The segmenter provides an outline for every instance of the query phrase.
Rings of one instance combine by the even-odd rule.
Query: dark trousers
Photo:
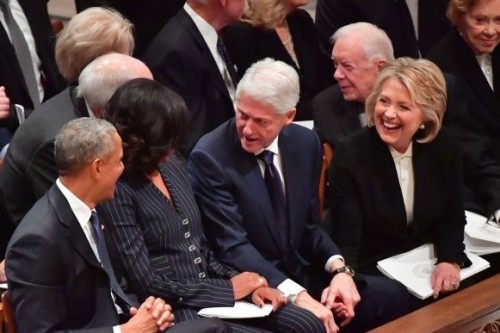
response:
[[[195,320],[177,323],[172,327],[165,330],[169,333],[229,333],[233,332],[228,324],[218,319],[198,319],[200,320]]]

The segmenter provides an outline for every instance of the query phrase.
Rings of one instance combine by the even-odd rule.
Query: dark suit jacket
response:
[[[139,57],[143,54],[155,36],[168,21],[172,17],[180,10],[185,2],[185,0],[168,0],[164,1],[152,0],[130,1],[118,0],[75,0],[77,12],[80,12],[86,8],[98,6],[109,6],[115,8],[131,21],[134,26],[135,45],[134,56]]]
[[[174,312],[177,322],[198,318],[197,311],[203,307],[226,306],[234,306],[234,295],[230,278],[238,273],[234,270],[224,266],[216,259],[212,251],[208,249],[201,225],[201,217],[190,186],[185,169],[179,156],[173,155],[168,162],[159,163],[159,169],[163,179],[168,186],[172,201],[168,200],[149,180],[137,177],[120,179],[117,186],[114,199],[100,206],[99,211],[101,218],[109,228],[111,234],[112,246],[116,247],[119,254],[121,267],[139,298],[144,301],[150,294],[162,298],[174,307]]]
[[[80,225],[65,198],[58,188],[54,185],[43,198],[41,198],[17,228],[9,244],[6,262],[6,272],[9,278],[9,292],[16,316],[18,332],[101,332],[112,333],[112,326],[119,324],[118,316],[111,295],[109,278],[98,261]]]
[[[270,286],[276,287],[287,278],[294,279],[307,288],[311,287],[309,282],[312,277],[307,274],[309,261],[316,269],[323,270],[328,258],[339,252],[336,246],[321,228],[319,222],[318,186],[321,163],[321,151],[318,138],[313,132],[294,124],[282,129],[279,138],[279,147],[282,159],[289,214],[288,237],[289,243],[286,249],[281,249],[277,226],[274,221],[271,203],[263,177],[254,154],[247,153],[241,148],[234,119],[225,123],[201,139],[190,156],[188,165],[195,196],[201,210],[207,235],[218,251],[219,259],[241,271],[254,271],[267,278]]]
[[[404,0],[318,0],[316,11],[316,24],[322,35],[325,42],[341,27],[353,23],[363,21],[375,24],[386,32],[390,39],[394,41],[394,36],[398,35],[402,23],[398,14],[395,10],[395,1],[406,1]],[[424,57],[431,47],[443,37],[450,30],[450,25],[445,15],[447,6],[449,0],[419,0],[418,17],[419,38],[418,43],[418,48]],[[408,41],[408,43],[393,43],[395,56],[397,57],[406,56],[416,56],[408,51],[412,49],[414,42]],[[412,22],[408,20],[407,24],[413,28]]]
[[[413,141],[413,162],[415,186],[414,199],[413,222],[408,227],[404,204],[394,162],[387,145],[382,141],[374,128],[365,128],[341,140],[336,146],[335,157],[330,172],[330,183],[329,200],[333,227],[332,238],[337,242],[347,262],[357,265],[361,271],[373,271],[378,260],[409,250],[427,242],[434,244],[438,261],[452,262],[460,264],[470,264],[463,251],[465,217],[462,196],[462,165],[459,145],[456,137],[444,129],[432,142],[423,144]]]
[[[234,112],[233,104],[222,76],[201,34],[194,23],[185,10],[181,9],[164,27],[155,38],[144,55],[144,61],[153,72],[155,79],[175,91],[183,97],[187,105],[190,116],[190,123],[185,144],[182,150],[187,155],[199,138],[233,116]]]
[[[312,103],[314,122],[314,128],[322,142],[328,142],[333,147],[344,137],[362,128],[359,116],[364,113],[364,104],[358,102],[346,101],[343,97],[342,93],[337,84],[324,90],[313,99]]]
[[[45,91],[45,95],[44,99],[46,100],[62,90],[65,84],[61,76],[59,75],[54,56],[54,46],[55,38],[47,11],[47,1],[41,0],[34,1],[26,0],[18,0],[21,6],[29,23],[35,41],[37,53],[41,61],[42,70],[46,78]],[[24,106],[26,110],[26,114],[29,115],[34,107],[28,92],[18,60],[13,47],[3,26],[0,23],[0,86],[5,86],[6,92],[12,104],[19,104]],[[11,131],[15,130],[19,125],[15,111],[11,108],[11,113],[8,120],[0,123],[0,126],[8,126]]]
[[[252,27],[248,22],[239,22],[226,28],[224,32],[224,40],[229,53],[241,76],[254,63],[267,57],[282,61],[293,67],[299,75],[300,83],[300,98],[297,108],[296,120],[307,120],[312,119],[311,100],[315,95],[328,86],[334,84],[333,73],[333,64],[330,57],[321,52],[319,34],[310,15],[304,10],[298,9],[289,14],[286,18],[294,44],[294,48],[300,67],[296,65],[281,41],[275,30],[263,30]]]
[[[20,127],[12,139],[0,173],[0,187],[4,193],[6,208],[11,215],[14,223],[18,224],[36,201],[50,188],[57,178],[58,174],[54,159],[54,138],[65,123],[77,118],[88,116],[88,112],[84,100],[76,97],[76,89],[71,86],[41,105]]]

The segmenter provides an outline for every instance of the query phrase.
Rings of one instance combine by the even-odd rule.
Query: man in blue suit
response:
[[[310,311],[323,320],[327,332],[338,332],[334,317],[341,319],[340,326],[349,325],[352,332],[363,332],[412,310],[414,301],[399,283],[383,278],[367,277],[353,279],[354,273],[345,263],[336,246],[319,224],[318,186],[322,155],[319,140],[313,132],[292,123],[299,94],[299,79],[294,69],[279,61],[264,59],[248,69],[237,88],[235,100],[236,116],[200,139],[190,155],[189,169],[194,191],[203,215],[207,234],[222,261],[240,270],[257,272],[268,280],[269,285],[282,291],[296,305]],[[262,154],[272,156],[267,160]]]

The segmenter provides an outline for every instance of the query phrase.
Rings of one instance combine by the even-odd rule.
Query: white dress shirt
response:
[[[481,54],[483,55],[476,56],[476,58],[484,75],[488,82],[492,90],[494,90],[493,75],[492,64],[491,55],[489,54]]]
[[[404,202],[408,226],[412,222],[413,218],[414,194],[414,173],[412,159],[412,142],[410,145],[404,154],[397,152],[394,148],[390,147],[389,148],[394,161],[403,198]]]

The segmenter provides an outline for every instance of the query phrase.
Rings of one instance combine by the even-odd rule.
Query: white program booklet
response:
[[[413,250],[379,261],[377,267],[383,274],[402,283],[412,294],[421,299],[425,299],[431,296],[433,292],[431,284],[431,275],[437,260],[434,251],[434,246],[431,244],[425,244]],[[461,281],[477,273],[486,269],[490,266],[489,262],[478,256],[470,253],[466,253],[472,264],[470,267],[461,269],[460,273]]]
[[[272,304],[266,304],[261,308],[254,304],[242,301],[237,301],[233,307],[217,307],[207,308],[201,309],[198,313],[199,316],[212,318],[211,317],[226,319],[239,319],[256,318],[268,316],[272,311]]]
[[[466,211],[467,225],[466,223],[465,229],[464,242],[468,251],[478,255],[484,255],[492,253],[500,252],[500,228],[486,223],[487,219],[486,217],[470,212]]]

